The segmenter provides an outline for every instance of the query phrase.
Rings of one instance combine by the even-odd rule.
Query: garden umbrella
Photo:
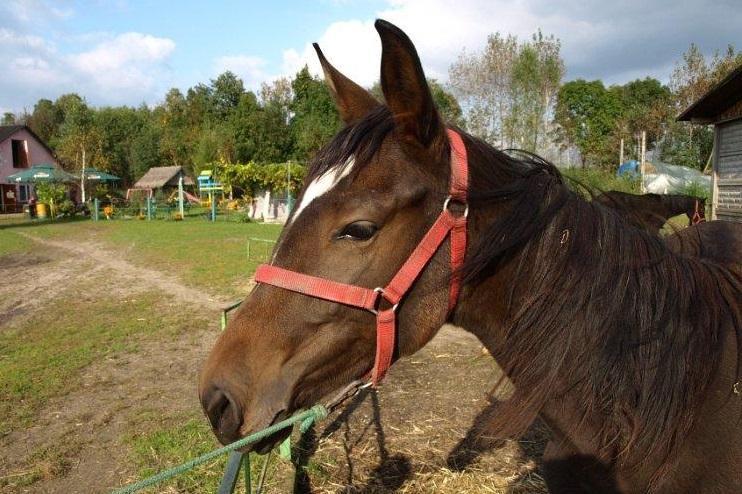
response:
[[[86,168],[84,174],[86,180],[96,181],[103,182],[112,182],[120,180],[120,177],[111,174],[103,171],[98,170],[94,168]]]
[[[16,183],[44,183],[75,182],[78,178],[52,165],[37,165],[25,170],[8,176],[6,180]]]

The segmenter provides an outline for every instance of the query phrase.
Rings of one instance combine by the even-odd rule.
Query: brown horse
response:
[[[659,234],[659,232],[668,219],[677,215],[684,214],[688,217],[689,225],[705,221],[705,199],[686,195],[634,194],[617,191],[608,191],[595,197],[595,201],[608,207],[613,208],[625,214],[628,221],[655,234]]]
[[[396,358],[412,354],[428,342],[444,322],[453,322],[477,335],[515,385],[515,392],[489,424],[492,435],[521,434],[538,414],[553,432],[544,457],[544,474],[551,492],[694,493],[740,492],[742,481],[742,397],[737,392],[742,282],[739,273],[703,259],[675,254],[658,238],[627,225],[616,214],[571,192],[553,165],[511,158],[477,139],[462,133],[469,158],[469,247],[462,273],[464,286],[454,310],[449,313],[449,245],[440,247],[398,307]],[[361,287],[385,286],[439,215],[447,193],[451,167],[446,129],[437,112],[414,46],[404,33],[384,20],[376,22],[382,45],[381,80],[385,106],[332,67],[318,50],[328,84],[347,126],[315,157],[296,207],[275,248],[271,264],[292,271]],[[227,443],[266,426],[361,377],[373,367],[377,336],[372,313],[266,284],[257,285],[215,345],[203,369],[198,393],[218,440]],[[278,434],[255,446],[262,452],[283,438]]]

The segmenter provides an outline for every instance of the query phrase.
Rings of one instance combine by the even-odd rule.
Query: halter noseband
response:
[[[260,265],[256,272],[255,281],[310,296],[370,311],[376,316],[377,332],[375,363],[370,375],[371,383],[375,388],[383,378],[391,365],[395,347],[396,329],[396,313],[399,304],[446,238],[450,235],[450,255],[451,275],[449,289],[448,314],[455,307],[461,287],[460,272],[466,252],[468,207],[467,203],[468,175],[467,153],[461,135],[448,128],[447,133],[451,150],[451,173],[448,196],[444,202],[442,212],[410,255],[386,286],[372,289],[338,282],[293,271],[267,264]],[[453,214],[448,206],[452,200],[464,206],[464,213]],[[391,306],[382,310],[382,299]]]

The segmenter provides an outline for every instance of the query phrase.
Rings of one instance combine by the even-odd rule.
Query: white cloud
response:
[[[246,55],[229,55],[218,57],[214,62],[214,71],[217,76],[226,71],[230,71],[234,73],[242,79],[246,87],[254,89],[258,88],[262,82],[270,79],[270,76],[266,73],[265,69],[267,62],[263,59],[259,57]]]
[[[66,57],[69,66],[86,79],[93,87],[103,91],[133,91],[144,96],[157,86],[158,78],[166,68],[165,63],[176,47],[173,40],[132,32],[122,34],[98,44],[93,49]]]
[[[171,39],[133,32],[116,35],[97,33],[90,37],[91,46],[77,53],[60,54],[54,44],[42,38],[2,28],[0,32],[0,58],[8,61],[5,76],[0,82],[0,106],[17,106],[19,101],[34,101],[41,97],[54,97],[66,92],[77,92],[95,104],[130,104],[161,97],[170,81],[169,60],[175,48],[175,42]]]
[[[428,76],[446,81],[449,67],[463,50],[476,51],[483,47],[489,34],[497,32],[516,35],[521,39],[527,39],[540,28],[545,34],[553,34],[562,41],[562,54],[567,66],[567,77],[601,78],[609,82],[625,82],[629,78],[650,75],[666,80],[673,64],[694,41],[708,54],[715,49],[724,49],[728,43],[742,44],[738,27],[742,22],[742,9],[734,9],[730,2],[687,0],[620,0],[607,5],[601,0],[585,0],[561,2],[550,0],[462,0],[455,2],[444,0],[387,0],[387,6],[376,15],[395,24],[408,34],[415,44]],[[380,45],[371,19],[341,21],[330,24],[317,40],[330,61],[348,76],[366,86],[378,80]],[[315,74],[321,73],[312,46],[308,43],[302,47],[285,49],[283,53],[283,72],[290,75],[307,63]]]

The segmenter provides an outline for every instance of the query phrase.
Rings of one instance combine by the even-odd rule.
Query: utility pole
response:
[[[641,131],[641,144],[640,151],[641,155],[640,158],[641,180],[641,189],[642,193],[645,193],[645,187],[644,180],[646,169],[645,171],[646,161],[646,131]]]
[[[624,140],[625,139],[621,138],[620,143],[620,149],[619,166],[621,166],[623,164],[624,160]]]

